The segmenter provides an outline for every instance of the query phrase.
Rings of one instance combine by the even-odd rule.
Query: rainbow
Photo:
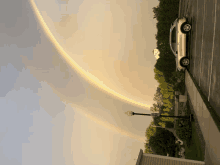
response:
[[[81,67],[66,53],[62,47],[57,41],[50,30],[49,29],[45,22],[36,5],[34,1],[35,0],[29,0],[30,4],[30,5],[36,16],[39,22],[45,33],[50,40],[54,45],[57,50],[61,55],[74,70],[76,70],[79,75],[80,75],[87,81],[92,85],[97,88],[108,94],[129,104],[131,104],[141,108],[148,109],[150,108],[150,105],[149,105],[135,101],[124,96],[111,89],[104,84],[95,77]]]
[[[132,133],[124,130],[118,127],[114,126],[114,125],[100,119],[99,119],[93,115],[89,114],[87,111],[82,109],[82,107],[78,107],[77,105],[71,104],[70,103],[71,107],[74,107],[74,111],[75,110],[88,118],[92,121],[106,128],[107,128],[107,129],[120,134],[128,137],[132,139],[136,140],[140,142],[146,143],[146,137],[139,136]]]

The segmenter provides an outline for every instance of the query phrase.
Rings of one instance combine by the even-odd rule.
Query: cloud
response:
[[[42,98],[39,100],[41,107],[43,107],[48,114],[52,117],[54,118],[58,114],[61,112],[63,112],[65,108],[65,104],[61,102],[60,98],[55,94],[53,92],[52,88],[45,82],[41,82],[41,84],[43,88],[43,90],[39,90],[38,95]]]
[[[16,44],[18,47],[23,48],[34,46],[38,43],[40,42],[40,37],[37,24],[34,16],[32,11],[31,11],[27,0],[3,0],[2,2],[1,0],[0,11],[0,38],[1,38],[0,42],[0,46],[7,44],[7,45]]]
[[[28,137],[29,142],[23,143],[22,144],[22,165],[36,165],[43,164],[52,165],[52,131],[53,125],[51,122],[52,118],[42,107],[39,111],[35,111],[32,113],[33,117],[33,126],[30,127],[29,130],[32,134]]]
[[[37,95],[38,89],[41,89],[41,85],[36,78],[35,78],[30,74],[30,70],[23,68],[21,72],[17,71],[12,64],[8,63],[7,67],[3,66],[2,65],[0,75],[1,81],[1,93],[3,97],[0,98],[0,104],[2,108],[0,112],[0,153],[0,164],[16,164],[14,165],[21,164],[24,158],[22,150],[23,152],[22,143],[29,143],[29,137],[34,134],[28,129],[33,126],[33,124],[38,122],[38,129],[46,131],[41,134],[45,139],[48,137],[45,132],[51,132],[51,127],[48,131],[48,124],[44,124],[44,118],[51,126],[50,122],[51,118],[45,111],[36,121],[32,114],[36,110],[35,115],[40,109],[39,101],[41,97]],[[44,146],[52,139],[51,139],[45,143]],[[22,64],[19,65],[22,66]]]
[[[8,92],[14,87],[14,83],[15,83],[18,76],[19,76],[19,72],[15,69],[13,65],[9,63],[7,66],[8,67],[2,66],[1,65],[0,80],[1,78],[0,85],[0,97],[5,97]]]
[[[22,161],[22,143],[28,142],[28,138],[32,133],[29,132],[29,126],[30,128],[33,124],[33,119],[31,115],[31,113],[39,107],[40,106],[36,107],[38,100],[33,100],[34,104],[33,103],[32,107],[26,106],[24,101],[20,103],[19,99],[28,94],[28,97],[36,97],[35,94],[34,94],[23,88],[21,91],[18,91],[19,95],[14,94],[18,92],[14,90],[9,92],[8,93],[5,98],[0,98],[0,104],[2,108],[0,112],[0,131],[2,134],[0,140],[1,138],[0,146],[2,151],[3,149],[3,154],[0,155],[0,161],[4,161],[0,163],[1,164],[5,164],[5,162],[11,162],[8,160],[12,159],[16,159],[20,164]],[[18,108],[25,108],[22,111]],[[14,98],[11,99],[9,98],[14,95]],[[26,108],[28,107],[32,109],[32,110]]]

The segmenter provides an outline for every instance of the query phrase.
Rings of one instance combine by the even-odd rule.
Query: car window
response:
[[[172,37],[171,40],[172,38],[172,43],[176,43],[176,27],[174,27],[172,31]]]
[[[174,52],[176,52],[177,48],[176,47],[176,27],[174,27],[171,32],[171,39],[170,37],[171,43],[170,42],[171,48],[175,56],[176,54]]]

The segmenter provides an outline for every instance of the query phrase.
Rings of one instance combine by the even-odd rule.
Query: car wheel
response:
[[[183,57],[180,61],[181,66],[185,67],[189,65],[189,59],[187,57]]]
[[[185,22],[181,25],[181,32],[185,34],[189,32],[191,29],[191,25],[189,23]]]

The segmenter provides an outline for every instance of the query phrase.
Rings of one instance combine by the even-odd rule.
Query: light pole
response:
[[[153,113],[149,114],[137,113],[131,111],[128,111],[124,113],[128,115],[128,116],[139,115],[149,116],[153,116],[158,117],[156,116],[161,117],[167,117],[176,118],[180,118],[189,119],[191,122],[193,118],[193,114],[191,114],[188,116],[170,116],[162,115],[159,113]]]

